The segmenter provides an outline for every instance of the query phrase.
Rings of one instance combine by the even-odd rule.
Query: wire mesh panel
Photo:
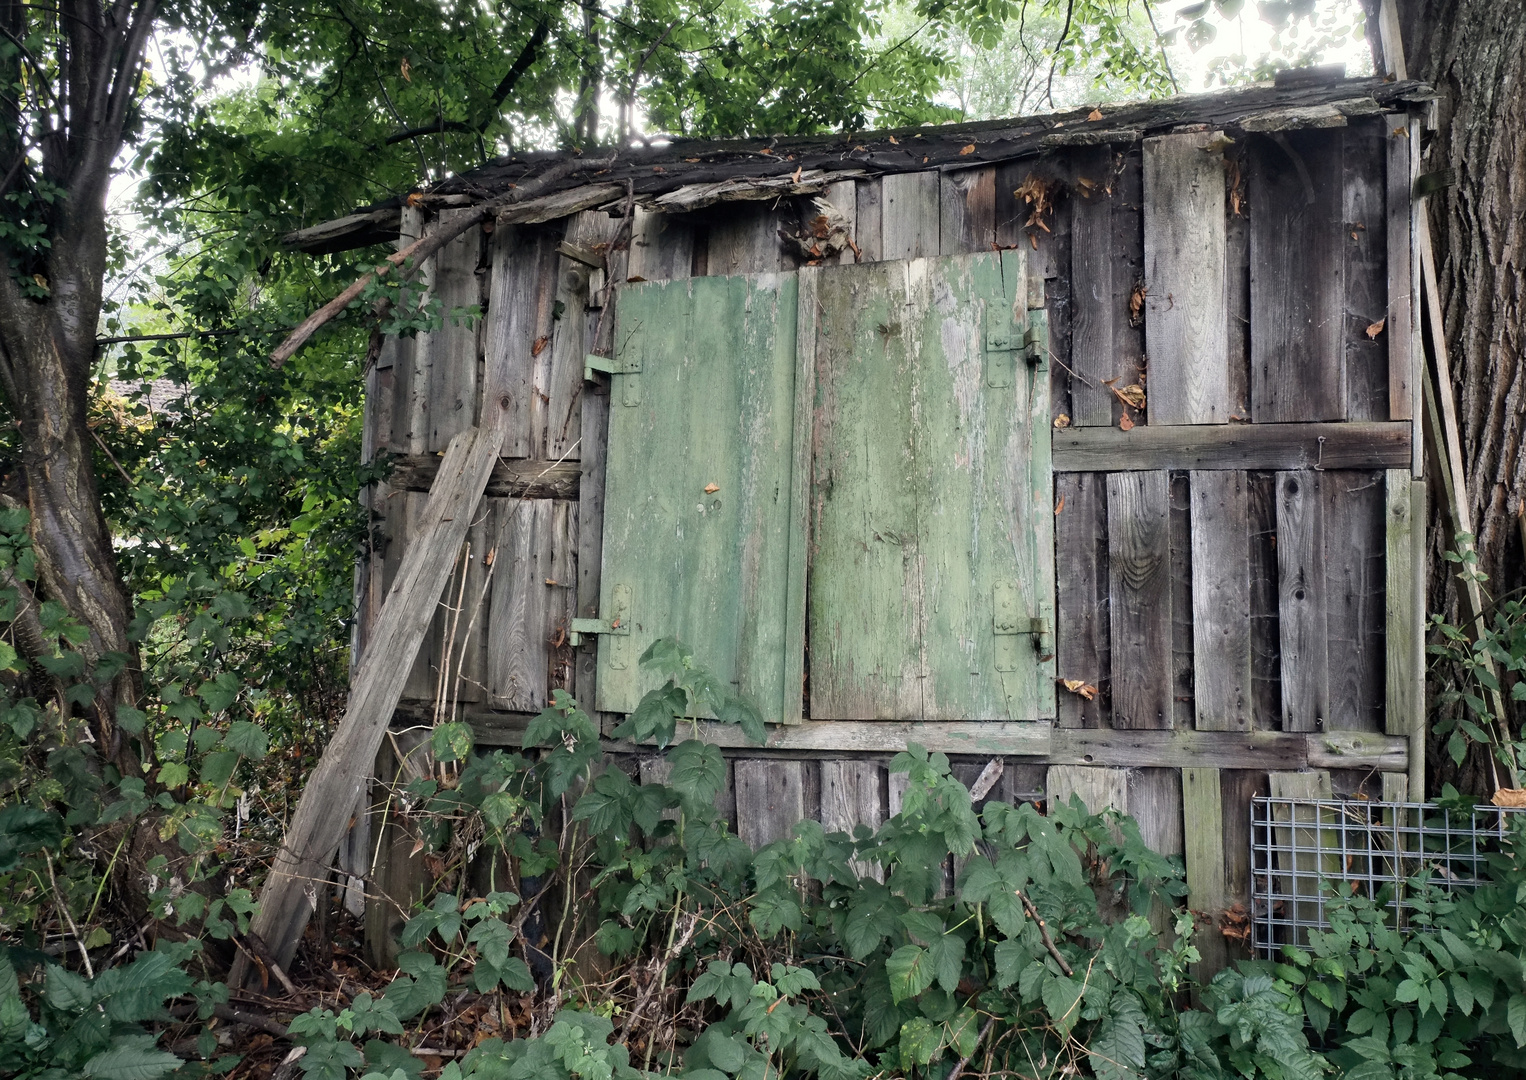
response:
[[[1310,929],[1328,929],[1327,906],[1334,895],[1359,896],[1387,904],[1401,928],[1408,922],[1407,890],[1417,881],[1448,889],[1472,887],[1483,877],[1486,858],[1502,849],[1510,818],[1521,810],[1483,806],[1460,810],[1426,804],[1347,800],[1311,800],[1258,797],[1251,804],[1252,943],[1259,956],[1274,956],[1283,945],[1308,946]]]

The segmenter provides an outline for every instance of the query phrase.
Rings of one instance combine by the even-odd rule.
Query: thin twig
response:
[[[50,853],[44,848],[44,854],[52,890],[61,912],[78,944],[88,978],[94,979],[93,967],[84,940],[60,891],[56,879]]]
[[[1016,889],[1016,893],[1029,917],[1033,919],[1037,925],[1044,945],[1049,953],[1054,958],[1064,974],[1068,977],[1073,975],[1073,970],[1058,950],[1047,929],[1046,924],[1024,892]]]
[[[997,1016],[991,1016],[982,1027],[970,1052],[960,1059],[954,1066],[945,1080],[958,1080],[971,1058],[978,1049],[994,1026],[997,1021]]]

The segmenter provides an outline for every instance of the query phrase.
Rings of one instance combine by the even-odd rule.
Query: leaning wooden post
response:
[[[260,896],[260,906],[251,927],[281,966],[289,966],[312,910],[316,889],[328,879],[328,863],[341,841],[444,588],[499,453],[503,433],[496,427],[489,429],[470,428],[452,439],[432,487],[420,532],[408,550],[356,670],[345,715],[304,788],[295,813]],[[229,985],[240,986],[251,973],[242,952],[230,974]]]

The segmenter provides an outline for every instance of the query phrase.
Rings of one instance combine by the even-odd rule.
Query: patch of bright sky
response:
[[[1363,35],[1364,17],[1359,0],[1321,0],[1313,16],[1280,30],[1262,18],[1259,5],[1250,1],[1234,20],[1213,19],[1214,39],[1193,49],[1179,33],[1177,43],[1168,47],[1168,54],[1182,93],[1197,93],[1221,87],[1227,82],[1242,81],[1244,76],[1259,65],[1302,66],[1311,63],[1344,63],[1348,77],[1372,75],[1372,53]],[[1157,6],[1157,23],[1164,33],[1178,25],[1175,9],[1183,5]]]

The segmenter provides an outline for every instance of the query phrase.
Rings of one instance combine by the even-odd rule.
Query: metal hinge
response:
[[[1028,364],[1038,371],[1047,371],[1049,367],[1048,360],[1048,352],[1049,340],[1047,311],[1036,310],[1030,313],[1023,338],[1023,355]]]
[[[1026,320],[1016,314],[1004,297],[992,297],[985,302],[985,342],[987,381],[989,386],[1000,388],[1014,386],[1017,351],[1024,347]]]
[[[639,405],[641,401],[641,388],[640,375],[642,368],[640,353],[631,349],[627,355],[619,359],[591,354],[585,354],[584,381],[594,381],[594,372],[601,372],[611,376],[618,375],[625,376],[622,380],[622,403],[627,406]]]
[[[630,585],[616,584],[611,589],[611,610],[607,619],[573,618],[570,623],[568,641],[574,647],[580,646],[584,636],[605,635],[610,636],[609,666],[617,670],[627,668],[629,657],[630,614],[632,605],[632,591]]]
[[[1051,651],[1050,645],[1052,629],[1048,618],[1023,614],[1018,589],[1012,583],[998,583],[993,590],[993,631],[996,638],[998,671],[1018,670],[1023,658],[1016,639],[1025,635],[1031,636],[1033,649],[1041,656]]]

